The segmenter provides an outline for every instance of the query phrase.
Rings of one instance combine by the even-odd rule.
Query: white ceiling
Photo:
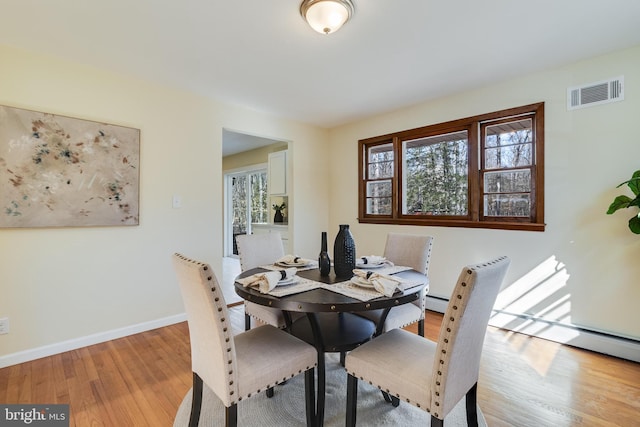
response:
[[[266,146],[285,142],[271,139],[223,129],[222,157],[247,151]]]
[[[369,116],[544,69],[640,44],[640,0],[355,0],[355,17],[334,35],[324,36],[312,31],[299,15],[299,0],[0,0],[0,43],[44,53],[182,88],[211,98],[319,126],[331,127]]]

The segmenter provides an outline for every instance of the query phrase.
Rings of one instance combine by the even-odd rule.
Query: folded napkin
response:
[[[250,287],[258,290],[262,293],[267,293],[272,290],[277,286],[279,281],[289,279],[296,275],[296,268],[286,268],[288,269],[258,273],[236,281],[246,287]]]
[[[386,296],[391,297],[397,289],[402,289],[401,285],[401,281],[390,276],[376,273],[372,271],[368,271],[357,269],[353,270],[354,275],[372,284],[375,290]]]
[[[385,257],[373,255],[369,255],[371,256],[364,256],[359,258],[359,264],[370,265],[378,265],[384,263],[389,263],[393,265],[390,261],[387,261]]]
[[[287,264],[309,263],[311,261],[297,256],[291,255],[285,255],[277,260],[276,263]]]

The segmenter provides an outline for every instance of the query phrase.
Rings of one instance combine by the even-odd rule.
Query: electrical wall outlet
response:
[[[0,334],[8,334],[9,332],[9,318],[7,317],[3,317],[5,318],[0,318]]]

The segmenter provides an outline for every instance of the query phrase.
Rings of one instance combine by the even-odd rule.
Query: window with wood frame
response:
[[[366,139],[359,141],[359,223],[369,223],[488,228],[518,230],[544,231],[544,102]]]

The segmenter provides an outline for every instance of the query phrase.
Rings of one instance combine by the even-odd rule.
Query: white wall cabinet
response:
[[[287,195],[287,150],[275,152],[268,154],[268,190],[270,195]]]
[[[280,233],[284,248],[285,254],[291,254],[291,250],[289,246],[289,233],[287,225],[273,225],[269,224],[253,223],[252,226],[252,232],[255,234],[278,232]]]

